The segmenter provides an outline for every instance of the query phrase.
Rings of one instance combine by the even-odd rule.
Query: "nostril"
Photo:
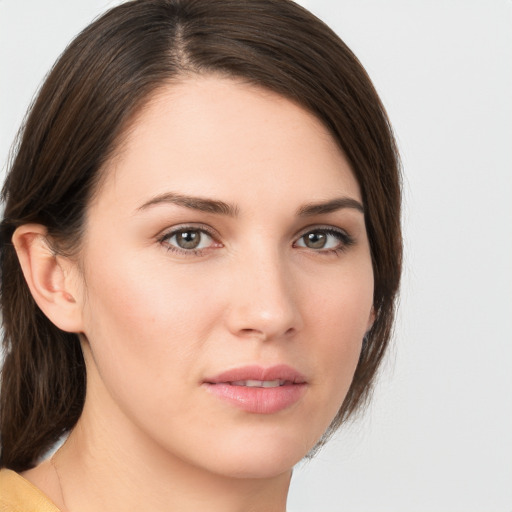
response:
[[[257,329],[249,328],[244,328],[240,330],[240,333],[249,337],[259,337],[263,339],[267,339],[267,335],[262,331]]]
[[[268,332],[264,330],[260,330],[251,328],[242,328],[239,332],[242,336],[258,338],[263,341],[280,336],[289,337],[295,332],[295,328],[290,327],[283,333],[272,332]]]

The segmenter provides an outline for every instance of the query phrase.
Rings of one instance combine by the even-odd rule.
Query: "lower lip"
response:
[[[294,384],[286,385],[270,388],[256,387],[238,386],[225,383],[205,383],[208,391],[223,400],[246,412],[261,414],[273,414],[288,408],[298,402],[304,393],[306,386],[305,384]]]

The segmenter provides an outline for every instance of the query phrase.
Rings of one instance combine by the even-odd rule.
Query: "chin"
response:
[[[304,442],[304,436],[274,435],[254,435],[251,439],[236,441],[232,438],[215,450],[214,457],[210,458],[210,471],[234,478],[257,479],[273,478],[291,472],[294,466],[308,454],[316,444],[317,438],[312,439],[308,442]]]

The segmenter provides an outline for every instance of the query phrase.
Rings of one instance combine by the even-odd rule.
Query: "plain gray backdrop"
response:
[[[394,124],[404,164],[404,228],[406,251],[400,310],[393,345],[382,372],[371,406],[364,417],[343,429],[312,462],[299,465],[294,474],[288,507],[290,512],[512,512],[512,66],[512,1],[504,0],[305,0],[300,2],[328,23],[355,52],[371,76]],[[103,0],[0,0],[0,159],[4,172],[8,149],[32,97],[46,72],[71,38],[99,13],[119,2]]]

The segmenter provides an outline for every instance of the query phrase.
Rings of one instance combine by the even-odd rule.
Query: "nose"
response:
[[[258,338],[262,340],[271,340],[286,337],[290,337],[302,328],[302,318],[297,287],[291,271],[276,250],[271,254],[262,254],[262,252],[243,257],[234,270],[232,276],[229,305],[225,317],[229,331],[237,337],[252,338]]]

